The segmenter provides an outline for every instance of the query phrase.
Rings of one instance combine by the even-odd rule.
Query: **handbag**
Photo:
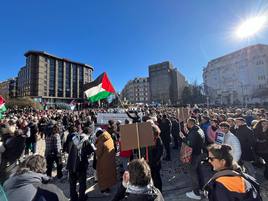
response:
[[[183,164],[187,164],[191,163],[192,155],[192,148],[185,143],[182,143],[180,151],[180,160]]]

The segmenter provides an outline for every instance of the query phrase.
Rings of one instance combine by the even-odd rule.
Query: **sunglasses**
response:
[[[208,157],[209,162],[210,161],[213,161],[218,158],[215,157]]]

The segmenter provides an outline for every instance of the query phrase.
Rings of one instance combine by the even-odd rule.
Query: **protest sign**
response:
[[[190,110],[189,108],[185,108],[179,107],[181,108],[177,108],[176,113],[177,114],[177,118],[178,118],[180,122],[186,122],[187,120],[190,116]]]
[[[131,122],[131,120],[127,115],[126,113],[98,113],[97,116],[97,123],[100,124],[108,124],[108,121],[111,120],[117,121],[120,120],[122,122],[124,122],[126,118],[127,119]]]
[[[122,125],[120,127],[121,149],[123,151],[134,149],[138,149],[138,150],[142,147],[153,146],[154,144],[153,136],[153,132],[152,128],[151,123],[147,122],[143,123],[139,123]],[[139,155],[140,157],[140,152]]]

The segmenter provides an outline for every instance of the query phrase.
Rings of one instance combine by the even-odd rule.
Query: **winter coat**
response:
[[[30,123],[29,128],[30,126],[30,136],[31,137],[27,138],[27,142],[32,143],[36,143],[38,140],[38,135],[37,137],[38,131],[38,127],[37,123]]]
[[[193,126],[189,131],[189,132],[186,137],[186,138],[183,139],[184,144],[185,143],[192,148],[192,155],[193,155],[197,156],[201,154],[205,145],[205,138],[203,130],[201,128],[197,126]]]
[[[148,162],[151,168],[153,167],[156,168],[161,168],[161,158],[163,154],[163,144],[160,137],[159,136],[156,140],[155,145],[148,148],[148,154],[149,162]]]
[[[233,159],[234,161],[238,162],[240,159],[242,153],[241,151],[241,147],[239,139],[233,134],[230,132],[229,132],[224,135],[224,144],[227,144],[231,146],[232,148],[231,155],[232,153]]]
[[[3,187],[7,197],[9,201],[30,201],[34,200],[51,201],[66,201],[68,200],[64,195],[62,191],[56,186],[52,184],[43,184],[44,180],[46,183],[49,179],[46,175],[29,171],[22,174],[11,177],[4,183]]]
[[[91,146],[87,136],[84,134],[80,134],[82,135],[77,134],[77,136],[82,144],[81,148],[78,146],[74,144],[73,139],[70,143],[70,149],[68,157],[67,164],[66,168],[71,172],[84,171],[86,171],[88,167],[88,158],[94,150],[93,150],[92,146]]]
[[[153,186],[141,193],[128,192],[128,189],[127,189],[121,184],[116,194],[112,200],[113,201],[164,201],[164,199],[161,193],[158,189]]]
[[[253,133],[252,129],[250,129],[246,124],[241,126],[237,129],[236,135],[240,142],[241,146],[242,155],[241,156],[241,160],[248,161],[254,161],[255,159],[255,153],[256,139]]]
[[[256,138],[256,153],[259,154],[268,154],[268,130],[266,130],[266,132],[261,131],[257,131],[255,128],[254,133],[254,134]]]
[[[177,140],[179,138],[180,126],[179,122],[177,120],[173,120],[171,121],[172,125],[171,130],[172,136],[176,138]]]
[[[104,190],[111,187],[115,184],[116,184],[116,172],[115,153],[114,144],[110,134],[109,133],[105,131],[102,135],[99,136],[96,142],[96,149],[97,165],[96,167],[98,180],[98,184],[101,190]]]
[[[213,130],[211,126],[209,126],[207,130],[207,142],[210,144],[215,143],[216,138],[218,129],[215,131]]]
[[[159,127],[161,131],[160,136],[164,144],[172,142],[171,141],[171,135],[170,137],[171,131],[171,125],[172,127],[170,120],[168,119],[162,119],[161,123],[160,123]]]
[[[11,136],[6,139],[3,145],[5,147],[5,151],[2,155],[2,160],[7,162],[12,163],[16,162],[17,159],[19,159],[23,152],[25,148],[25,138],[20,135],[16,136]]]
[[[210,122],[207,122],[202,124],[201,123],[200,127],[203,131],[207,139],[208,129],[210,126]]]
[[[244,176],[238,175],[237,176],[231,175],[224,175],[214,178],[216,174],[221,174],[221,172],[217,172],[212,178],[205,186],[204,189],[209,192],[208,193],[208,197],[209,201],[230,201],[255,200],[253,199],[247,199],[252,196],[253,192],[253,187],[251,183],[247,180],[242,177]]]

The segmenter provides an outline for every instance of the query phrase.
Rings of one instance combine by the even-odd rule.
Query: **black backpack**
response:
[[[224,170],[215,174],[208,182],[205,186],[204,188],[212,181],[217,179],[218,178],[222,176],[241,176],[247,181],[250,183],[252,188],[251,189],[249,192],[249,195],[247,199],[241,199],[244,201],[262,201],[262,198],[260,192],[260,185],[255,178],[245,173],[241,172],[237,172],[233,170]]]

